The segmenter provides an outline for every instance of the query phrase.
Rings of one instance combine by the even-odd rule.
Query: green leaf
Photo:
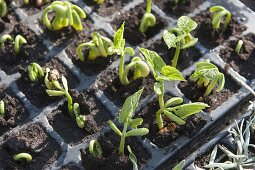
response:
[[[142,124],[143,120],[142,118],[135,118],[137,119],[132,119],[130,123],[130,126],[135,129]]]
[[[188,33],[195,29],[197,27],[197,23],[188,17],[187,16],[183,16],[179,18],[177,24],[179,29],[186,33]]]
[[[129,158],[133,165],[133,170],[138,170],[137,162],[137,158],[136,157],[133,153],[129,145],[127,147],[129,154]]]
[[[124,49],[124,53],[130,55],[130,56],[134,56],[135,52],[133,48],[129,47],[127,47]]]
[[[50,96],[61,96],[65,94],[65,92],[57,90],[50,90],[46,89],[47,94]]]
[[[154,82],[154,90],[157,95],[159,95],[163,94],[162,89],[162,84],[160,82],[156,82],[155,84]]]
[[[123,22],[121,26],[117,31],[115,34],[114,39],[114,47],[120,50],[123,50],[124,48],[125,43],[125,39],[123,37],[124,32],[124,28],[125,22]]]
[[[185,160],[182,160],[180,163],[175,166],[172,170],[183,170],[185,164]]]
[[[183,119],[184,119],[189,116],[195,114],[199,112],[203,109],[207,107],[210,107],[206,104],[201,102],[197,102],[193,103],[185,104],[178,106],[176,106],[175,109],[177,109],[175,113],[178,116]]]
[[[165,42],[168,47],[169,48],[176,47],[176,38],[175,34],[168,32],[170,31],[164,30],[163,37],[163,38]]]
[[[68,85],[67,80],[63,75],[62,77],[62,81],[65,91],[68,91]]]
[[[143,136],[148,134],[149,132],[150,131],[146,128],[139,128],[137,129],[133,129],[127,132],[125,136],[125,137],[136,136]]]
[[[119,123],[125,123],[123,122],[130,121],[126,119],[128,118],[129,120],[132,116],[134,112],[138,105],[140,97],[143,91],[143,88],[141,89],[132,95],[127,98],[124,103],[118,118]]]
[[[167,81],[176,80],[185,81],[185,80],[182,75],[181,72],[174,67],[169,66],[164,66],[161,70],[161,74],[163,75],[159,77],[162,78],[164,80],[169,80]]]
[[[122,133],[117,127],[110,119],[108,122],[108,123],[111,128],[117,135],[122,136]]]
[[[183,103],[183,99],[179,97],[174,97],[170,99],[165,103],[165,107],[172,107]]]

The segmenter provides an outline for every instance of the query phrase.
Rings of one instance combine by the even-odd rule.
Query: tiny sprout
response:
[[[231,14],[228,10],[221,6],[214,6],[210,8],[210,12],[213,13],[214,13],[212,19],[212,25],[214,29],[219,29],[220,27],[221,22],[224,16],[226,15],[225,22],[224,20],[223,32],[226,31],[227,27],[229,24],[231,20]]]
[[[83,28],[80,17],[81,18],[83,19],[87,17],[86,16],[85,12],[78,6],[71,3],[67,1],[61,2],[63,1],[53,1],[48,7],[43,10],[42,18],[44,23],[49,30],[59,30],[65,27],[71,26],[76,30],[82,30]],[[52,22],[50,22],[48,18],[48,13],[51,11],[55,12],[55,16]]]
[[[94,2],[95,2],[99,5],[103,4],[104,2],[104,0],[94,0]]]
[[[37,81],[41,78],[44,77],[44,73],[42,68],[39,64],[32,62],[34,63],[32,63],[29,65],[27,70],[28,70],[29,77],[31,81]]]
[[[238,55],[239,54],[241,49],[243,45],[243,41],[241,40],[239,40],[236,46],[235,51]]]
[[[146,128],[137,128],[138,126],[142,124],[143,120],[142,118],[131,119],[139,103],[140,97],[142,93],[143,89],[142,89],[130,96],[126,99],[121,110],[118,118],[118,122],[124,126],[122,132],[119,129],[110,119],[108,122],[108,123],[111,128],[116,134],[120,136],[121,140],[120,139],[119,154],[123,155],[124,153],[125,141],[126,137],[135,136],[140,136],[147,135],[149,132],[150,131]],[[132,127],[133,129],[127,132],[128,128],[128,126]]]
[[[191,79],[195,81],[197,81],[197,86],[199,87],[203,87],[203,86],[207,88],[204,94],[204,97],[208,96],[212,91],[215,88],[213,87],[217,87],[215,91],[220,92],[224,87],[225,81],[225,77],[223,73],[219,72],[218,68],[208,60],[204,61],[206,62],[200,62],[196,63],[197,68],[195,72],[191,75]]]
[[[185,165],[185,160],[182,160],[180,163],[175,166],[172,170],[183,170]]]
[[[67,99],[68,103],[68,110],[72,118],[76,120],[76,123],[79,128],[84,128],[85,124],[85,120],[86,120],[85,116],[80,114],[80,108],[78,103],[74,103],[73,105],[73,101],[71,96],[68,91],[68,86],[67,79],[63,76],[61,77],[62,85],[59,82],[60,75],[59,75],[58,71],[54,69],[52,70],[51,70],[48,68],[46,68],[46,76],[44,77],[44,81],[47,88],[46,91],[49,96],[61,96],[65,95]]]
[[[86,47],[90,48],[88,59],[90,60],[94,60],[98,57],[106,57],[110,55],[108,52],[108,48],[111,46],[113,46],[113,42],[108,38],[104,36],[97,32],[93,32],[91,36],[92,36],[92,41],[85,43],[80,44],[77,48],[77,50],[76,48],[77,54],[80,60],[83,61],[85,60],[84,57],[82,50],[85,46]]]
[[[128,145],[127,147],[129,154],[129,158],[132,163],[133,166],[133,170],[138,170],[137,159],[135,155],[132,151],[131,147]]]
[[[32,160],[32,156],[30,154],[26,153],[21,153],[14,155],[13,158],[15,161],[22,161],[26,160],[27,162],[31,162]]]
[[[114,41],[114,45],[108,48],[108,52],[110,55],[115,54],[120,55],[119,73],[119,77],[121,84],[126,85],[130,84],[129,83],[128,76],[127,78],[129,72],[131,69],[132,68],[134,69],[134,73],[133,80],[134,80],[140,77],[147,77],[149,74],[149,68],[147,64],[138,57],[134,57],[129,64],[125,67],[124,66],[125,59],[125,55],[128,54],[131,56],[135,55],[134,54],[134,52],[133,48],[129,47],[125,47],[125,39],[123,39],[124,29],[124,23],[126,22],[123,22],[123,23],[116,33],[115,32]]]
[[[176,67],[177,65],[178,59],[180,54],[180,50],[189,48],[193,46],[197,43],[198,39],[199,38],[195,38],[189,33],[197,27],[197,23],[188,17],[187,16],[183,16],[179,18],[177,23],[178,27],[179,28],[172,28],[168,30],[165,30],[163,34],[163,38],[165,42],[169,49],[173,47],[177,49],[176,50],[174,56],[172,60],[172,67]]]
[[[0,40],[1,47],[4,47],[4,44],[7,40],[12,41],[14,44],[14,49],[17,55],[18,53],[19,55],[20,49],[22,44],[26,44],[27,43],[26,39],[22,36],[21,35],[17,35],[14,40],[15,41],[13,41],[13,37],[11,35],[5,34],[7,35],[3,35]]]
[[[5,17],[7,13],[7,5],[5,1],[6,0],[0,0],[0,18],[3,17]]]
[[[4,116],[5,112],[5,104],[3,100],[1,100],[0,103],[0,116]]]
[[[151,12],[152,0],[147,0],[146,11],[146,12],[143,16],[142,20],[140,24],[139,30],[141,33],[145,33],[148,28],[151,27],[155,26],[156,22],[156,18]]]
[[[98,141],[96,140],[91,140],[89,146],[89,151],[91,155],[92,153],[94,157],[98,158],[102,158],[102,149]]]

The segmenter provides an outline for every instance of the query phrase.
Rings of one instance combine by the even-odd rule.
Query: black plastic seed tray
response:
[[[14,35],[19,34],[25,35],[29,42],[28,53],[13,58],[1,56],[0,67],[0,79],[1,99],[10,100],[10,117],[0,123],[4,122],[0,131],[0,168],[13,168],[52,169],[81,169],[106,168],[102,162],[93,162],[86,153],[90,140],[94,139],[109,142],[114,146],[118,145],[118,139],[107,125],[107,120],[111,119],[116,121],[119,110],[127,97],[145,86],[145,89],[136,116],[143,117],[144,121],[142,126],[150,128],[150,134],[144,137],[131,138],[126,141],[132,148],[138,159],[139,169],[171,169],[174,164],[191,153],[201,145],[212,138],[215,134],[226,127],[226,122],[238,117],[238,109],[252,98],[251,94],[244,86],[245,82],[253,88],[253,61],[248,60],[243,62],[233,61],[223,55],[231,53],[231,42],[241,38],[251,42],[255,45],[255,19],[255,13],[239,1],[235,0],[222,1],[218,0],[195,0],[190,8],[183,7],[179,9],[167,8],[168,2],[164,0],[155,0],[152,9],[157,18],[157,23],[154,28],[150,28],[146,34],[139,33],[138,29],[140,20],[145,10],[145,4],[143,0],[109,0],[99,7],[90,2],[80,0],[72,2],[83,8],[88,17],[83,21],[84,31],[76,32],[69,28],[56,32],[50,32],[43,26],[41,18],[42,13],[41,9],[21,7],[19,0],[15,0],[9,5],[10,17],[15,19],[6,20],[5,28],[0,32],[0,36],[6,33]],[[187,120],[187,124],[176,134],[170,134],[164,137],[159,135],[155,126],[155,112],[158,108],[156,97],[153,90],[154,80],[152,76],[134,81],[129,86],[121,86],[118,80],[117,70],[119,62],[118,56],[113,56],[104,60],[94,62],[82,63],[78,60],[75,51],[76,45],[90,40],[92,32],[97,31],[112,38],[115,32],[123,21],[126,20],[125,31],[125,37],[128,44],[136,49],[136,54],[140,55],[136,46],[147,48],[158,52],[168,65],[173,54],[172,49],[168,50],[162,39],[163,30],[176,25],[178,17],[186,14],[197,21],[200,26],[194,32],[194,36],[199,38],[199,43],[194,47],[182,53],[179,61],[180,69],[187,79],[195,69],[195,62],[210,59],[212,63],[216,64],[226,76],[226,85],[223,91],[219,93],[213,93],[206,101],[211,107]],[[44,86],[31,83],[26,72],[26,67],[32,62],[37,62],[44,68],[48,67],[57,69],[67,77],[74,100],[79,102],[89,121],[85,129],[79,129],[67,113],[65,99],[47,97]],[[221,37],[216,41],[202,38],[210,31],[205,32],[203,25],[207,22],[201,19],[208,17],[208,8],[213,5],[221,5],[227,8],[232,13],[234,21],[228,35]],[[192,88],[192,81],[167,83],[165,88],[168,97],[177,96],[184,98],[185,102],[197,101],[192,92],[196,93],[196,89]],[[28,165],[13,163],[11,155],[21,151],[32,153],[34,160]],[[127,57],[127,61],[131,60]]]

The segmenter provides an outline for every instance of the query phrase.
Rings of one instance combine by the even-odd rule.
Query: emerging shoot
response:
[[[227,28],[231,20],[231,14],[228,10],[221,6],[214,6],[210,8],[210,12],[213,13],[212,21],[212,25],[214,29],[219,29],[220,27],[221,22],[224,16],[226,16],[225,20],[224,21],[223,32],[226,31]]]
[[[84,11],[78,6],[71,3],[67,1],[61,2],[63,1],[53,1],[48,7],[43,10],[42,18],[44,23],[49,30],[59,30],[65,27],[71,26],[76,30],[82,30],[83,28],[81,21],[81,17],[82,19],[86,18],[86,15]],[[48,18],[48,13],[50,12],[54,12],[55,14],[54,18],[52,22],[50,22]]]
[[[98,158],[102,158],[102,152],[103,154],[102,149],[98,141],[96,140],[91,140],[89,146],[89,151],[91,155],[92,153],[94,157]]]
[[[239,54],[241,49],[243,45],[243,41],[241,40],[239,40],[236,46],[235,51],[238,55]]]
[[[19,35],[16,36],[14,40],[13,37],[11,35],[5,34],[7,35],[3,35],[0,40],[1,47],[4,47],[5,46],[5,42],[8,40],[13,42],[14,46],[15,53],[18,54],[20,53],[20,51],[22,44],[26,44],[27,42],[25,38],[23,36]]]
[[[185,160],[182,160],[180,163],[175,166],[172,170],[183,170],[185,165]]]
[[[14,155],[13,158],[15,161],[22,161],[31,162],[32,160],[32,156],[30,154],[26,153],[21,153]]]
[[[39,79],[44,77],[44,73],[42,68],[39,64],[32,62],[34,63],[32,63],[29,65],[27,71],[28,69],[28,73],[30,80],[34,82],[35,80],[35,82],[39,80]]]
[[[163,38],[165,42],[169,49],[173,47],[177,49],[176,50],[174,56],[172,60],[172,67],[176,67],[177,65],[178,59],[180,54],[180,50],[189,48],[193,46],[197,43],[198,39],[199,38],[195,38],[189,33],[197,27],[197,23],[188,17],[187,16],[183,16],[179,18],[177,23],[178,27],[179,28],[173,28],[164,31]]]
[[[185,80],[182,75],[175,67],[167,66],[163,60],[156,52],[148,50],[143,48],[138,48],[145,57],[148,63],[156,81],[154,85],[154,90],[157,95],[158,95],[159,105],[160,109],[156,112],[156,117],[159,130],[163,130],[164,126],[162,115],[163,114],[173,121],[179,125],[183,125],[186,123],[184,119],[191,115],[195,114],[199,112],[206,107],[209,105],[199,102],[185,104],[181,104],[183,103],[183,99],[179,97],[174,97],[165,102],[164,100],[165,86],[165,81],[185,81]]]
[[[151,12],[152,0],[147,0],[146,11],[146,12],[143,16],[142,20],[140,24],[139,30],[141,33],[145,33],[149,27],[151,27],[155,26],[156,22],[156,18]]]
[[[116,134],[120,136],[121,140],[120,139],[119,154],[123,155],[124,153],[125,141],[126,137],[135,136],[140,136],[147,135],[149,132],[150,131],[146,128],[137,128],[138,126],[142,124],[143,120],[142,118],[131,119],[139,103],[140,97],[142,93],[143,89],[142,89],[127,98],[124,103],[119,115],[118,122],[121,124],[123,124],[123,128],[122,133],[119,129],[110,119],[108,122],[108,123],[111,128]],[[133,129],[129,131],[128,131],[128,127],[130,127]]]
[[[78,56],[81,61],[83,61],[85,60],[82,49],[86,47],[89,48],[90,48],[88,59],[90,60],[94,60],[98,57],[106,57],[110,55],[108,52],[108,48],[111,46],[113,46],[113,42],[108,38],[104,36],[97,32],[93,32],[91,36],[92,36],[92,41],[80,44],[77,48],[76,51]]]
[[[71,96],[68,91],[68,86],[67,79],[63,76],[61,77],[62,85],[59,83],[60,76],[57,70],[53,69],[53,70],[48,69],[50,68],[46,68],[46,75],[44,79],[45,84],[47,88],[46,91],[49,96],[66,96],[68,103],[68,110],[72,118],[76,120],[76,123],[79,128],[84,128],[85,124],[85,115],[81,115],[80,112],[80,108],[78,103],[74,103],[73,105],[73,100]]]
[[[207,61],[201,62],[196,63],[197,68],[195,72],[191,75],[191,79],[195,81],[197,81],[197,86],[200,87],[206,87],[206,90],[203,96],[205,97],[209,95],[216,86],[216,91],[219,92],[224,88],[225,81],[225,77],[223,73],[219,72],[218,68],[208,60]]]
[[[3,100],[1,100],[0,103],[0,116],[4,116],[5,112],[5,104]]]
[[[133,170],[138,170],[137,159],[135,155],[132,151],[131,147],[128,145],[127,147],[129,154],[129,158],[132,163],[133,166]]]
[[[7,5],[5,1],[6,0],[0,0],[0,18],[5,17],[7,13]]]
[[[131,69],[134,69],[134,73],[133,80],[134,80],[141,77],[146,77],[148,76],[150,71],[148,65],[138,57],[134,57],[129,64],[125,67],[124,65],[125,59],[125,55],[127,54],[131,56],[135,55],[134,54],[134,50],[130,47],[125,47],[125,39],[123,39],[124,29],[124,21],[123,23],[116,33],[115,32],[114,41],[114,45],[108,48],[108,54],[113,55],[111,54],[115,54],[120,55],[119,73],[119,77],[121,84],[125,85],[129,85],[128,74]]]

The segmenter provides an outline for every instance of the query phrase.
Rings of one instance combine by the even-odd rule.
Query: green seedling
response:
[[[243,45],[243,41],[241,40],[239,40],[236,46],[235,51],[238,55],[239,54],[241,49]]]
[[[191,103],[187,104],[181,104],[183,103],[183,99],[179,97],[176,97],[172,98],[165,102],[164,99],[165,87],[165,81],[185,81],[185,80],[180,72],[174,67],[173,67],[166,65],[162,58],[155,52],[143,48],[139,48],[139,49],[146,59],[149,65],[154,77],[156,81],[154,85],[154,90],[157,95],[158,95],[159,105],[160,109],[156,112],[156,117],[159,130],[162,130],[164,127],[162,116],[162,114],[164,114],[171,120],[180,125],[186,124],[184,119],[191,115],[195,114],[199,112],[203,109],[207,107],[208,107],[208,105],[200,102]]]
[[[1,100],[0,103],[0,116],[4,116],[5,114],[5,104],[3,100]]]
[[[46,3],[50,2],[50,0],[36,0],[35,3],[35,5],[38,7],[42,6],[44,1]],[[26,6],[27,5],[32,2],[34,3],[33,1],[35,0],[31,1],[32,0],[23,0],[23,2]]]
[[[99,5],[103,4],[104,2],[104,0],[94,0],[94,2],[95,2]]]
[[[217,67],[208,60],[205,61],[196,63],[197,68],[195,72],[191,75],[191,79],[195,81],[197,81],[197,85],[199,88],[204,87],[206,87],[206,90],[203,96],[205,97],[209,95],[216,86],[216,91],[219,92],[224,88],[225,81],[225,77],[224,74],[219,71]]]
[[[149,133],[149,130],[146,128],[137,128],[138,126],[142,124],[143,120],[142,118],[138,118],[132,119],[132,117],[139,103],[140,97],[143,91],[143,89],[142,89],[130,96],[126,99],[121,110],[118,118],[118,122],[121,124],[123,124],[123,128],[122,133],[119,129],[110,119],[108,122],[108,123],[111,128],[116,134],[120,136],[121,140],[120,139],[119,154],[123,155],[124,154],[125,140],[127,137],[134,136],[141,136],[145,135]],[[130,127],[133,129],[128,131],[128,127]]]
[[[13,42],[14,46],[14,49],[17,55],[18,53],[19,55],[20,51],[22,44],[26,44],[27,42],[25,38],[23,36],[19,35],[16,36],[14,40],[13,37],[11,35],[5,34],[7,35],[3,35],[0,40],[1,47],[4,47],[5,46],[5,42],[8,40]]]
[[[165,42],[169,49],[173,47],[177,49],[176,50],[174,56],[172,60],[172,67],[176,67],[179,58],[180,52],[181,50],[189,48],[193,46],[197,43],[198,39],[199,38],[195,38],[189,33],[197,27],[197,23],[188,17],[187,16],[183,16],[179,18],[177,23],[178,27],[179,28],[172,28],[168,30],[165,30],[163,34],[163,38]]]
[[[127,148],[129,153],[129,158],[132,163],[133,167],[133,170],[138,170],[137,159],[135,155],[132,151],[130,146],[128,144]]]
[[[149,27],[151,27],[155,26],[156,22],[156,18],[151,12],[152,0],[147,0],[146,11],[146,12],[143,16],[142,20],[140,24],[139,30],[141,33],[145,33]]]
[[[90,155],[91,153],[94,157],[98,158],[102,158],[102,152],[103,154],[102,149],[98,141],[96,140],[91,140],[89,145],[89,149]]]
[[[32,156],[30,154],[26,153],[21,153],[14,155],[13,158],[15,161],[24,161],[25,160],[27,162],[31,162],[32,160]]]
[[[180,163],[175,166],[172,170],[183,170],[185,165],[185,160],[182,160]]]
[[[6,0],[0,0],[0,18],[5,17],[7,13],[7,5],[5,1]]]
[[[204,167],[207,168],[214,170],[219,169],[225,169],[223,170],[232,169],[242,170],[245,169],[254,169],[255,163],[255,158],[254,154],[250,154],[249,152],[251,152],[250,149],[254,149],[255,145],[251,143],[250,139],[251,135],[251,131],[250,130],[252,123],[255,119],[254,117],[247,120],[245,125],[244,121],[245,122],[244,118],[241,122],[240,126],[239,128],[237,121],[235,127],[229,130],[229,132],[232,136],[237,146],[236,153],[236,154],[231,151],[224,146],[220,145],[220,144],[215,146],[210,156],[209,164]],[[223,162],[221,162],[220,163],[221,159],[216,159],[217,154],[219,148],[228,159]]]
[[[130,47],[125,47],[125,39],[123,39],[124,29],[124,21],[123,23],[116,33],[115,32],[114,41],[114,45],[108,48],[108,52],[110,55],[115,54],[120,55],[119,73],[119,77],[121,84],[125,85],[129,85],[128,74],[131,69],[134,69],[134,73],[133,80],[134,80],[141,77],[147,77],[149,74],[149,68],[147,64],[138,57],[134,57],[129,64],[125,67],[124,65],[125,59],[125,55],[127,54],[131,56],[135,55],[134,54],[134,50]]]
[[[221,21],[222,21],[224,16],[226,16],[225,20],[224,21],[223,32],[226,31],[227,28],[231,20],[231,14],[228,10],[221,6],[214,6],[210,8],[210,12],[213,13],[212,21],[212,25],[214,29],[219,29],[220,27]]]
[[[82,19],[86,18],[86,15],[84,11],[78,6],[71,3],[67,1],[53,1],[48,7],[43,10],[42,18],[44,23],[49,30],[59,30],[65,27],[71,26],[76,30],[82,30],[83,28],[81,21],[81,17]],[[48,13],[50,12],[54,12],[55,14],[54,18],[52,22],[48,19]]]
[[[80,108],[78,103],[73,103],[73,100],[71,96],[68,91],[68,86],[67,79],[63,76],[61,77],[62,85],[59,83],[60,76],[57,70],[53,69],[53,70],[48,69],[50,68],[46,68],[46,75],[44,79],[45,84],[47,88],[46,91],[49,96],[63,96],[63,95],[67,98],[68,104],[68,110],[72,118],[76,120],[76,124],[77,124],[79,128],[84,128],[85,124],[85,119],[86,121],[85,115],[81,115],[80,112]]]
[[[30,64],[27,69],[28,71],[28,73],[30,80],[34,82],[35,80],[35,82],[39,80],[39,79],[44,77],[44,73],[42,67],[38,64],[33,62],[33,63]]]
[[[94,60],[98,57],[105,57],[109,56],[108,49],[111,46],[113,46],[113,42],[108,38],[104,36],[97,32],[93,32],[91,36],[92,36],[92,41],[80,44],[77,48],[76,51],[78,56],[81,61],[84,61],[85,59],[83,53],[83,48],[90,48],[88,59],[90,60]]]

